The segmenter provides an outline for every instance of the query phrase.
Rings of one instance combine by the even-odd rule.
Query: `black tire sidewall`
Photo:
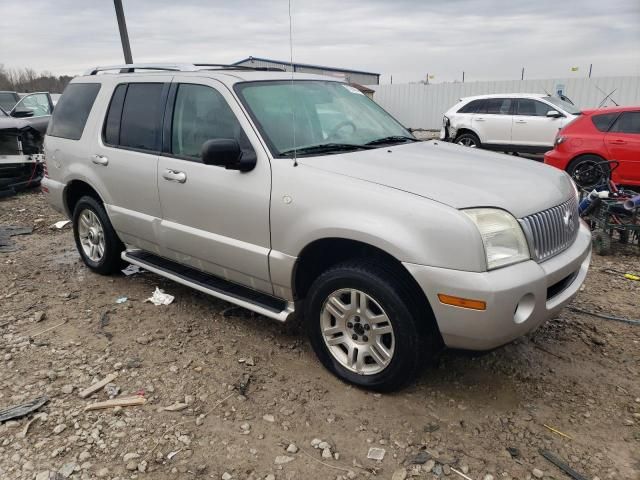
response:
[[[405,385],[414,378],[419,365],[420,337],[413,315],[399,291],[379,276],[357,268],[347,266],[335,268],[324,273],[314,282],[305,303],[305,326],[314,350],[323,365],[330,371],[343,380],[361,387],[378,391],[393,391]],[[324,341],[321,329],[320,315],[325,301],[331,293],[344,288],[358,289],[368,294],[378,302],[389,318],[394,331],[395,343],[394,354],[390,364],[380,373],[372,375],[360,375],[345,368],[331,354]]]
[[[113,228],[106,212],[102,204],[94,198],[89,196],[83,196],[77,203],[74,209],[72,218],[74,239],[76,244],[77,249],[84,263],[94,272],[105,275],[113,273],[121,268],[124,262],[121,260],[120,255],[124,247]],[[83,250],[79,237],[78,226],[79,219],[81,214],[85,210],[90,210],[97,216],[102,225],[105,241],[105,251],[103,256],[99,262],[96,262],[87,257]]]
[[[569,164],[566,169],[567,172],[577,185],[577,182],[574,176],[576,170],[582,163],[589,162],[607,162],[604,158],[596,155],[586,154],[587,155],[582,155],[572,160]],[[603,174],[610,175],[610,166],[606,163],[602,163],[601,166],[603,170]],[[599,184],[587,185],[582,185],[578,184],[579,187],[584,188],[593,188]]]

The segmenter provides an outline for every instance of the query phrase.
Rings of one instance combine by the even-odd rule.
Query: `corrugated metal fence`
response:
[[[503,93],[555,93],[558,86],[579,108],[590,108],[597,107],[607,95],[613,92],[609,98],[621,105],[640,105],[640,77],[603,77],[601,78],[585,78],[496,81],[437,84],[428,85],[415,84],[370,85],[376,92],[373,99],[393,115],[407,127],[430,129],[440,129],[443,114],[463,97],[486,94]],[[609,106],[615,105],[609,100],[604,105]]]

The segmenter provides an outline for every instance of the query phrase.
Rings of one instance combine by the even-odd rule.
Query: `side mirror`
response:
[[[555,118],[559,118],[564,116],[564,115],[556,110],[549,110],[546,115],[548,117]]]
[[[205,142],[202,147],[201,157],[204,164],[209,165],[221,166],[226,169],[237,170],[244,172],[252,170],[255,167],[257,159],[254,152],[242,151],[237,140],[233,139],[213,139]]]
[[[16,109],[11,112],[11,116],[17,118],[26,118],[33,117],[34,113],[31,109],[22,108],[20,109]]]

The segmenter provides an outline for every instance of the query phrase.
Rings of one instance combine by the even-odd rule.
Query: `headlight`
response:
[[[476,225],[481,235],[485,251],[488,271],[494,269],[530,259],[529,249],[522,229],[516,219],[510,214],[503,210],[490,208],[477,208],[462,210]]]

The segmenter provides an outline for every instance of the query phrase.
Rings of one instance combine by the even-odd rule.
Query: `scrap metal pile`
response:
[[[597,186],[590,192],[583,192],[579,208],[580,216],[586,220],[594,231],[593,236],[593,243],[595,252],[600,255],[608,255],[611,251],[611,243],[615,235],[621,244],[632,244],[640,246],[640,193],[620,187],[611,180],[611,174],[619,165],[619,161],[608,161],[601,164],[608,164],[609,168],[601,169],[608,173],[601,184]]]

